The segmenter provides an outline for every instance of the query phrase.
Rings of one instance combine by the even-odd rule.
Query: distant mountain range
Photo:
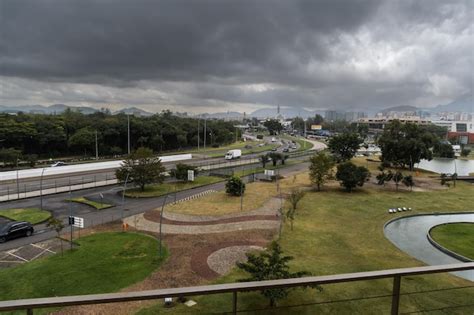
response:
[[[21,112],[36,113],[53,114],[58,113],[58,114],[63,112],[68,108],[87,114],[93,113],[98,111],[97,109],[90,107],[79,106],[79,107],[72,106],[68,106],[63,104],[55,104],[50,106],[38,105],[32,105],[10,106],[0,106],[0,112],[13,113]]]
[[[5,106],[0,106],[0,112],[9,113],[25,112],[30,113],[56,114],[64,113],[68,108],[74,111],[80,112],[84,114],[88,114],[95,113],[101,110],[95,108],[84,106],[70,106],[62,104],[55,104],[49,106],[39,105]],[[113,114],[118,114],[122,113],[129,114],[137,114],[143,116],[150,116],[154,114],[136,107],[129,107],[131,108],[126,108],[113,112]]]
[[[457,100],[443,105],[438,105],[432,108],[424,108],[412,106],[399,106],[387,108],[378,111],[385,113],[392,111],[399,112],[412,112],[422,111],[434,113],[447,112],[463,112],[474,113],[474,101],[472,95],[465,95]],[[99,109],[86,106],[70,106],[62,104],[55,104],[50,106],[38,105],[4,106],[0,105],[0,112],[11,113],[23,112],[51,114],[60,114],[69,108],[73,110],[86,114],[97,112]],[[280,114],[284,117],[290,118],[299,116],[304,118],[313,117],[317,114],[324,115],[324,111],[312,111],[303,109],[285,108],[280,108]],[[248,117],[264,118],[277,116],[277,108],[275,107],[259,109],[245,115]],[[240,119],[245,114],[234,111],[230,112],[225,112],[202,114],[210,118],[228,119]],[[125,113],[126,114],[137,114],[143,116],[149,116],[154,114],[136,107],[129,107],[113,112],[113,114]],[[371,114],[377,111],[370,111]],[[349,111],[355,111],[352,109]]]

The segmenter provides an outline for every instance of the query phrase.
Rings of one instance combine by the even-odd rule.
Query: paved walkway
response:
[[[253,211],[219,216],[196,216],[167,212],[164,213],[163,218],[167,220],[162,224],[162,233],[167,234],[204,234],[230,232],[255,229],[275,229],[279,228],[278,211],[281,201],[277,198],[271,198],[261,207]],[[160,232],[160,227],[159,220],[150,220],[142,213],[125,218],[123,221],[129,225],[139,230],[154,232]],[[216,223],[216,221],[226,220],[226,223]],[[176,222],[176,224],[167,223],[171,220]],[[249,220],[244,220],[247,216]],[[196,222],[200,222],[197,226]],[[158,212],[157,210],[151,210]],[[257,220],[256,216],[259,216]]]

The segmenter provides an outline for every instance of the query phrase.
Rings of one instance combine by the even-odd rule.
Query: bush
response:
[[[240,178],[236,176],[231,176],[227,181],[225,186],[226,188],[226,193],[227,193],[233,196],[241,196],[245,191],[245,184]]]
[[[176,163],[176,168],[171,170],[171,176],[175,177],[176,179],[181,180],[187,181],[188,177],[188,170],[194,170],[194,175],[197,176],[198,172],[198,168],[194,166],[185,164],[183,163],[178,163],[177,165]]]

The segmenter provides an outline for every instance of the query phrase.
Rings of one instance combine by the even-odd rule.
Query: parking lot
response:
[[[24,263],[29,262],[51,255],[55,254],[61,250],[61,245],[59,239],[54,238],[49,240],[37,243],[33,243],[16,248],[0,252],[0,268],[7,268],[17,266]],[[63,241],[63,245],[65,248],[70,245]]]

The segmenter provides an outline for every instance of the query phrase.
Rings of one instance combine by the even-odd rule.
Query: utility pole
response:
[[[96,156],[96,160],[98,160],[98,140],[97,129],[95,132],[95,142]]]
[[[127,121],[128,137],[128,155],[130,155],[130,116],[131,115],[127,114]]]

